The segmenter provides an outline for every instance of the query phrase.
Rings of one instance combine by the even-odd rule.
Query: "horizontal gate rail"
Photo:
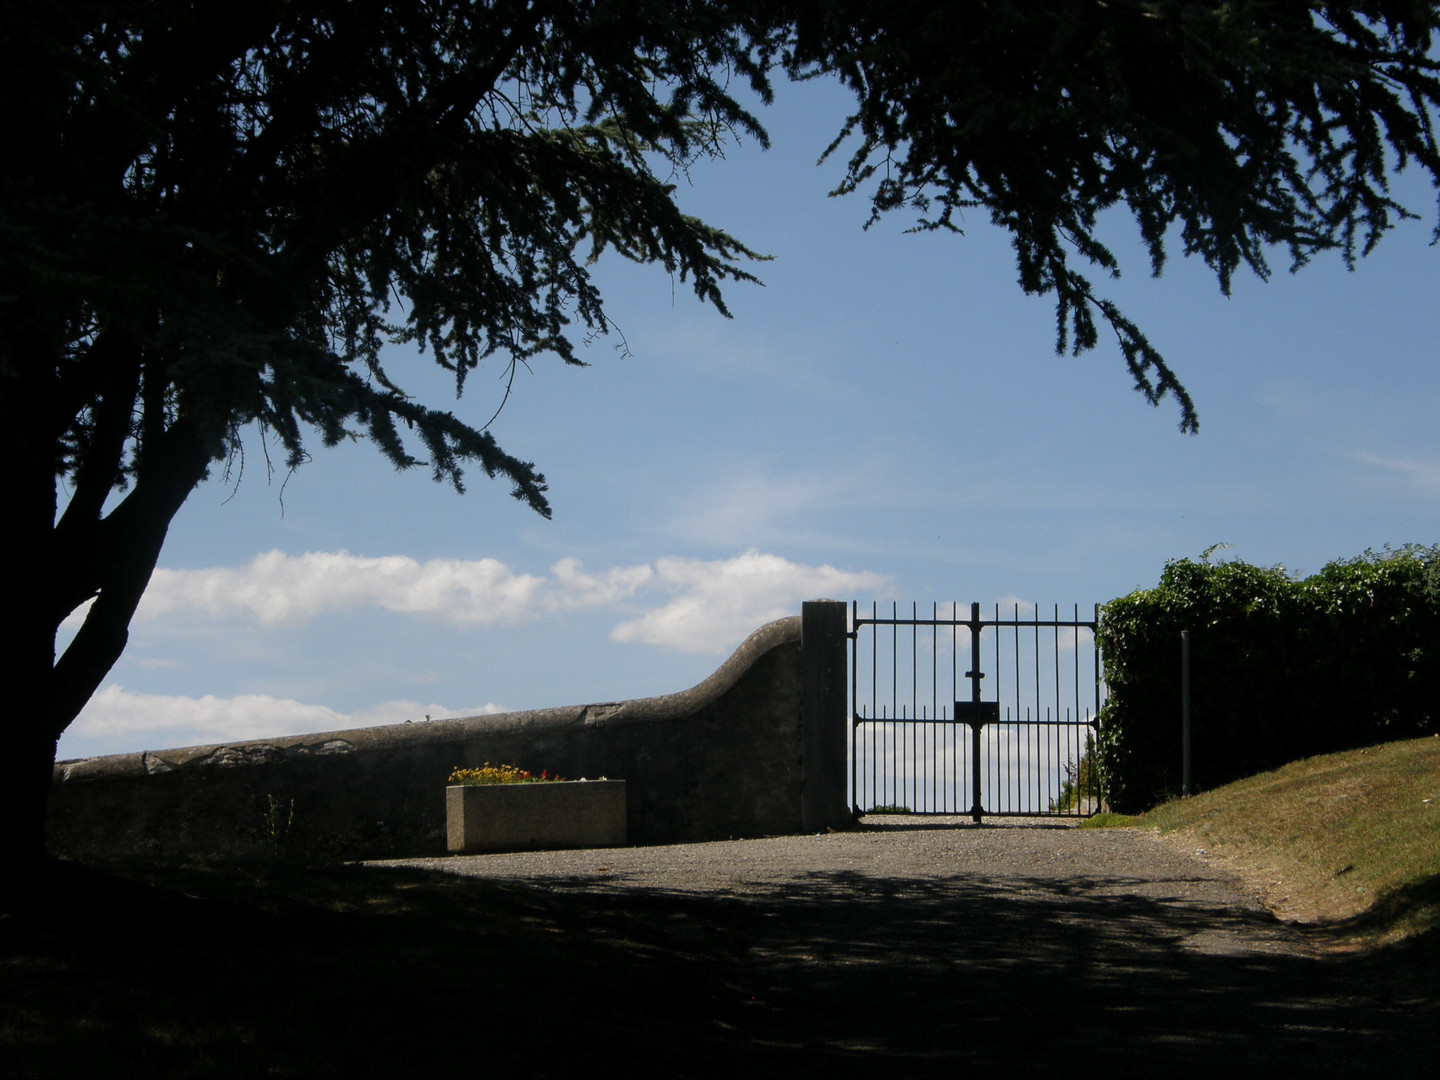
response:
[[[977,823],[984,816],[1089,816],[1099,808],[1091,753],[1104,691],[1096,636],[1098,608],[1082,620],[1077,604],[1067,619],[1056,605],[1049,614],[1022,612],[1019,602],[982,619],[980,604],[952,605],[945,615],[937,603],[926,618],[913,603],[907,616],[894,603],[886,614],[875,603],[865,615],[856,601],[851,610],[851,800],[853,813],[969,814]]]

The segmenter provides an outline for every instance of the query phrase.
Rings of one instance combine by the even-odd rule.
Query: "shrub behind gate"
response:
[[[1440,730],[1440,547],[1409,546],[1331,563],[1309,578],[1297,579],[1281,567],[1261,568],[1238,561],[1178,560],[1166,564],[1158,585],[1103,605],[1098,631],[1109,698],[1102,709],[1098,750],[1107,799],[1115,811],[1134,814],[1180,790],[1181,630],[1191,632],[1192,782],[1199,791],[1303,757]]]

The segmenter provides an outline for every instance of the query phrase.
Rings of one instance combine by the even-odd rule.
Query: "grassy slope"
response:
[[[1264,892],[1267,904],[1282,918],[1327,927],[1338,942],[1365,946],[1412,937],[1440,938],[1440,864],[1440,738],[1422,738],[1304,760],[1196,796],[1164,804],[1133,822],[1159,831],[1219,859]]]

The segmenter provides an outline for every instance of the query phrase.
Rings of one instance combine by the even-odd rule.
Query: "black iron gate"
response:
[[[1104,687],[1095,635],[1099,610],[1082,620],[1077,605],[1067,620],[1056,606],[1051,617],[1015,602],[1007,616],[997,603],[993,618],[982,618],[980,604],[952,605],[947,617],[936,604],[925,618],[915,604],[907,618],[894,603],[886,616],[875,603],[865,616],[856,602],[851,612],[851,803],[854,813],[968,814],[978,823],[985,816],[1089,816],[1099,808],[1092,749]]]

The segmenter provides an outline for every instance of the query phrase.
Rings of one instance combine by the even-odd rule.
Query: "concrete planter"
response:
[[[446,790],[447,846],[452,854],[547,848],[576,848],[618,846],[627,843],[627,812],[625,780],[599,780],[569,782],[448,786]]]

